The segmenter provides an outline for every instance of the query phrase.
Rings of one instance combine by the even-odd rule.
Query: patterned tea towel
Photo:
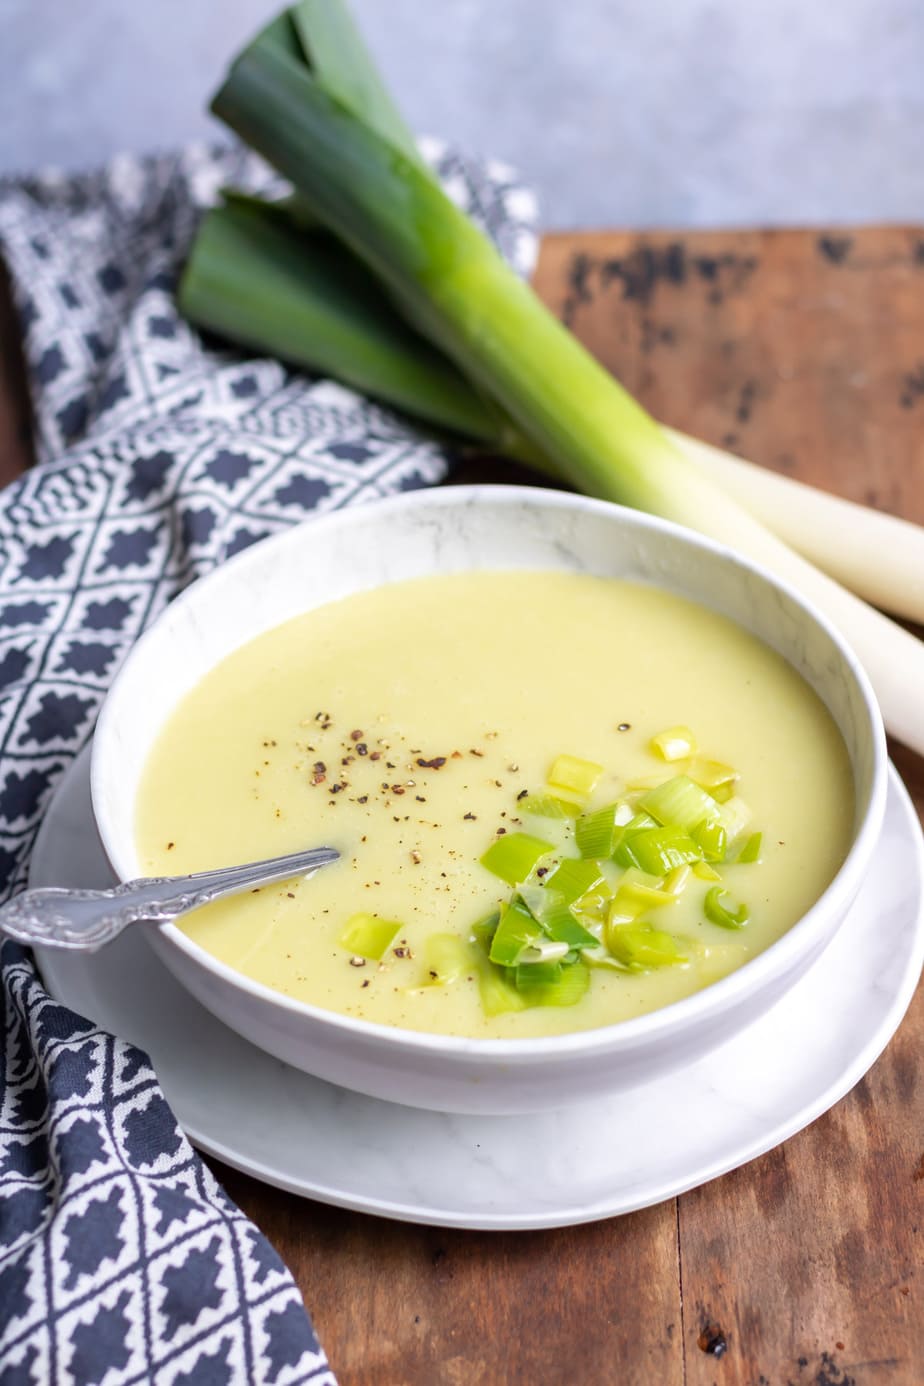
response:
[[[0,182],[0,249],[10,271],[25,340],[39,457],[35,469],[0,494],[0,900],[24,886],[35,832],[60,776],[88,739],[105,691],[131,643],[183,586],[255,540],[305,517],[443,479],[445,453],[398,417],[339,386],[206,345],[175,311],[174,286],[200,210],[226,182],[266,191],[278,185],[273,175],[246,151],[199,149],[153,159],[121,158],[96,175]],[[27,952],[9,941],[0,948],[0,1385],[133,1382],[165,1385],[335,1382],[296,1287],[272,1247],[227,1197],[177,1127],[145,1054],[56,1003],[46,993]],[[535,246],[532,199],[500,165],[477,165],[435,148],[430,150],[449,191],[483,223],[521,270],[529,269]]]

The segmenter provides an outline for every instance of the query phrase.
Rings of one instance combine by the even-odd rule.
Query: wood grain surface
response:
[[[924,1291],[920,1234],[924,1211],[924,1002],[920,989],[899,1032],[865,1079],[826,1116],[764,1158],[681,1198],[620,1219],[563,1230],[509,1234],[448,1231],[391,1223],[297,1199],[215,1164],[230,1193],[267,1233],[295,1274],[342,1386],[821,1386],[919,1386],[924,1380]],[[924,524],[924,230],[891,228],[844,232],[600,233],[555,235],[544,242],[536,280],[541,295],[660,419],[782,471]],[[0,305],[0,480],[9,480],[28,460],[28,418],[13,317]],[[924,812],[924,761],[893,746],[899,771]],[[468,468],[467,477],[529,480],[527,474],[488,461]]]

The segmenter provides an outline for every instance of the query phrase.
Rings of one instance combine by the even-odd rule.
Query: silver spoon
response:
[[[181,914],[222,897],[275,881],[313,874],[317,869],[338,859],[339,853],[331,848],[316,848],[266,860],[176,877],[136,879],[105,890],[73,889],[54,887],[24,891],[0,908],[0,930],[24,944],[78,951],[94,951],[113,939],[134,922],[171,923]]]

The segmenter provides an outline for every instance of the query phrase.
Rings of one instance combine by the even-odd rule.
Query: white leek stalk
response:
[[[918,623],[924,623],[924,528],[900,518],[857,504],[746,461],[673,429],[666,430],[687,456],[713,480],[785,542],[833,578],[869,602]]]

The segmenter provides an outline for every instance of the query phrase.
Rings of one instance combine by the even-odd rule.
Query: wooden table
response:
[[[342,1386],[815,1386],[919,1386],[924,1380],[924,1287],[920,1229],[924,1213],[924,996],[919,992],[899,1032],[867,1077],[825,1117],[764,1158],[676,1200],[619,1219],[557,1231],[503,1234],[451,1231],[393,1223],[297,1199],[218,1165],[216,1171],[238,1203],[266,1232],[295,1274]],[[601,358],[660,419],[761,463],[924,523],[924,230],[891,228],[850,232],[563,234],[546,238],[537,275],[539,292]],[[0,480],[10,479],[29,459],[24,387],[8,310],[0,315],[6,374],[0,379]],[[894,761],[924,811],[924,762],[895,745]],[[527,476],[489,462],[478,473],[488,478]]]

